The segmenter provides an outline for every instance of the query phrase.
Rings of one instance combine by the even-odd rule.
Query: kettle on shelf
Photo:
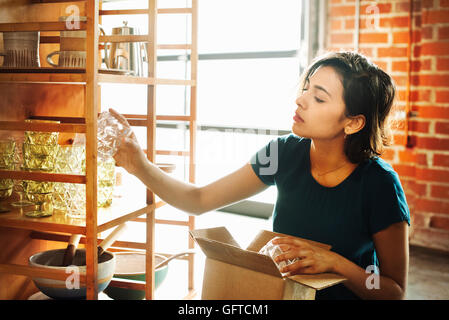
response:
[[[143,67],[143,62],[146,58],[147,51],[145,46],[141,46],[140,42],[128,42],[110,43],[110,48],[109,50],[107,41],[104,46],[104,51],[105,55],[104,59],[107,69],[113,69],[127,71],[136,76],[144,76]],[[138,29],[128,26],[128,21],[124,21],[122,27],[116,27],[112,29],[112,35],[138,35]]]

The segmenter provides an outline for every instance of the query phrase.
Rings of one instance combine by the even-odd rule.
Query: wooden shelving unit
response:
[[[185,221],[155,219],[155,210],[165,204],[161,201],[156,202],[155,194],[148,189],[146,199],[136,199],[131,195],[115,200],[110,208],[97,208],[97,116],[101,108],[99,98],[102,83],[144,84],[148,87],[147,109],[145,115],[125,115],[132,126],[138,126],[147,128],[147,158],[154,163],[158,154],[170,154],[189,158],[189,182],[195,182],[196,97],[197,61],[197,28],[198,0],[192,0],[192,8],[157,9],[157,0],[148,0],[148,9],[126,10],[101,10],[101,3],[97,1],[77,1],[83,8],[82,15],[87,17],[87,21],[80,23],[81,30],[86,30],[87,61],[85,70],[62,70],[41,68],[32,72],[2,69],[0,73],[0,94],[5,95],[9,84],[13,88],[8,94],[13,95],[24,88],[38,88],[37,92],[47,93],[58,86],[83,93],[83,110],[71,110],[62,112],[57,106],[43,107],[35,100],[28,106],[21,106],[18,113],[9,114],[1,109],[7,107],[7,102],[0,103],[0,131],[36,131],[86,134],[86,175],[59,174],[39,172],[11,171],[0,171],[0,179],[7,178],[76,183],[86,184],[86,220],[69,219],[64,213],[55,212],[52,217],[31,219],[24,215],[25,209],[14,209],[8,213],[0,215],[0,229],[16,234],[26,234],[25,241],[67,241],[70,234],[82,234],[86,252],[86,275],[81,277],[87,287],[87,299],[98,299],[97,285],[97,247],[99,234],[127,221],[146,222],[146,243],[116,241],[115,247],[146,251],[146,283],[112,280],[111,285],[132,288],[145,289],[147,299],[154,299],[155,233],[155,223],[160,223],[194,228],[194,216]],[[55,21],[66,3],[74,1],[48,0],[0,0],[0,32],[23,31],[66,31],[65,22],[47,21],[27,21],[37,16],[36,12],[42,13],[42,19],[51,15]],[[148,42],[148,77],[105,74],[98,69],[99,43],[104,42]],[[157,43],[156,32],[158,14],[190,14],[192,23],[192,44],[174,45]],[[143,14],[148,16],[148,35],[130,36],[99,36],[97,27],[103,15],[120,15]],[[190,115],[156,115],[156,90],[158,85],[175,85],[190,86]],[[156,77],[158,49],[190,49],[191,79],[160,79]],[[156,150],[156,124],[157,120],[188,121],[190,126],[190,150]],[[38,276],[57,279],[66,279],[64,274],[15,263],[0,257],[0,275]],[[41,109],[47,110],[45,115],[38,114],[37,118],[60,120],[60,123],[28,123],[23,120]],[[194,295],[193,256],[188,256],[189,298]],[[58,44],[59,36],[43,36],[41,43]],[[17,19],[24,5],[29,7],[29,16],[21,21]],[[194,247],[193,241],[189,238],[189,249]],[[0,246],[4,245],[3,239],[0,235]],[[17,101],[20,97],[13,97],[11,101]],[[65,101],[65,105],[71,105],[71,101]],[[162,171],[168,169],[161,164]],[[49,113],[48,108],[55,112]],[[72,105],[78,105],[75,100]]]

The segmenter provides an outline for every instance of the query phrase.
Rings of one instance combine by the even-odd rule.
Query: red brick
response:
[[[449,150],[449,138],[443,138],[423,137],[417,137],[417,147],[422,149],[433,150],[445,150],[445,151]]]
[[[437,229],[429,228],[422,228],[418,227],[412,229],[411,237],[410,239],[410,243],[416,245],[423,246],[440,250],[449,251],[449,232]]]
[[[445,90],[443,91],[436,91],[436,102],[439,103],[445,103],[449,102],[449,90]]]
[[[406,57],[407,55],[407,48],[405,47],[387,47],[385,48],[378,48],[378,57]]]
[[[404,13],[408,13],[410,11],[410,7],[409,2],[399,2],[401,3],[396,3],[395,6],[394,12],[397,13],[401,12]]]
[[[449,0],[440,0],[440,7],[449,7]]]
[[[428,24],[449,23],[449,10],[427,10],[422,12],[422,23],[427,24]]]
[[[427,155],[426,153],[417,153],[416,156],[416,163],[422,165],[428,166],[428,162]]]
[[[362,43],[387,43],[388,41],[388,33],[384,33],[376,32],[374,33],[360,33],[359,37],[359,41]]]
[[[429,212],[436,213],[440,213],[449,214],[449,202],[421,198],[416,200],[416,210],[419,211]]]
[[[396,151],[395,150],[391,148],[387,148],[382,155],[381,158],[387,161],[392,161],[394,159]]]
[[[408,27],[409,19],[409,17],[407,16],[401,16],[397,17],[379,18],[379,23],[380,27],[384,27],[389,28],[387,27],[394,28]]]
[[[408,61],[393,61],[392,64],[392,72],[407,72],[408,70]]]
[[[405,177],[409,177],[413,178],[415,175],[415,167],[414,165],[396,164],[394,165],[393,166],[394,170],[396,171],[399,176]]]
[[[423,59],[416,61],[412,61],[412,71],[420,71],[429,70],[431,69],[432,61],[431,59]]]
[[[406,136],[401,134],[402,135],[397,134],[393,136],[394,144],[399,145],[405,145],[407,141],[407,137]]]
[[[433,8],[434,6],[434,0],[422,0],[421,3],[422,8]]]
[[[379,12],[380,14],[385,13],[390,13],[391,11],[391,3],[377,3],[373,6],[377,7],[377,8],[373,10],[372,7],[372,5],[362,5],[360,8],[360,13],[362,14],[369,15],[374,13],[375,12]],[[369,11],[366,10],[369,9]]]
[[[419,116],[420,118],[433,119],[449,119],[449,108],[447,107],[426,106],[418,106],[418,110]]]
[[[353,41],[353,34],[351,33],[334,33],[332,34],[331,35],[331,42],[334,44],[345,44],[352,43]]]
[[[423,39],[432,39],[433,37],[433,26],[426,26],[421,28],[421,35]]]
[[[430,215],[426,213],[424,213],[414,212],[412,218],[412,223],[413,227],[421,227],[425,228],[429,227],[430,219]]]
[[[438,30],[438,38],[441,40],[445,39],[449,39],[449,27],[440,27]]]
[[[411,81],[413,85],[431,86],[440,87],[448,87],[449,85],[449,74],[447,75],[427,74],[425,75],[416,75],[412,76]]]
[[[355,14],[355,6],[332,6],[330,10],[330,15],[333,17],[350,16],[354,16]]]
[[[448,155],[440,154],[434,154],[433,163],[434,166],[440,166],[449,167],[449,157]]]
[[[426,133],[430,132],[429,131],[430,123],[427,121],[422,121],[410,120],[409,123],[409,130],[413,132]]]
[[[341,30],[342,28],[343,22],[344,21],[340,20],[333,19],[331,22],[331,28],[332,32],[334,30]]]
[[[398,86],[405,86],[407,83],[407,76],[403,75],[392,75],[392,79],[393,79],[395,85]]]
[[[437,122],[435,126],[435,132],[438,134],[445,134],[449,135],[449,122]]]
[[[393,43],[408,43],[409,39],[409,33],[408,31],[405,31],[401,32],[397,32],[393,33]]]
[[[440,71],[445,70],[449,70],[449,58],[441,58],[437,57],[437,70]]]
[[[420,90],[416,91],[411,91],[410,96],[410,101],[417,102],[429,102],[430,100],[431,90]]]
[[[449,182],[449,170],[430,169],[426,168],[421,168],[417,167],[415,171],[416,180],[417,179],[422,181],[435,182],[441,182],[445,183]]]
[[[430,222],[429,226],[432,228],[442,229],[445,230],[449,230],[449,218],[447,217],[433,216],[430,218]]]
[[[435,198],[438,198],[449,199],[449,185],[447,186],[436,185],[432,185],[431,188],[431,196]]]
[[[431,65],[431,61],[430,59],[426,59],[421,61],[420,60],[411,62],[411,70],[414,71],[418,72],[419,71],[430,70]],[[408,70],[408,61],[406,60],[402,60],[398,61],[393,61],[392,64],[392,72],[407,72]]]
[[[360,47],[359,50],[360,53],[368,57],[369,58],[370,58],[374,57],[374,53],[373,53],[374,51],[372,47]]]
[[[425,213],[418,212],[414,212],[412,221],[413,227],[420,227],[425,228],[429,227],[430,219],[430,215]]]
[[[355,19],[353,19],[347,18],[349,19],[345,19],[344,27],[346,30],[349,29],[354,29],[355,27]],[[359,25],[362,27],[362,24]]]
[[[449,51],[449,42],[447,41],[443,42],[439,42],[427,43],[423,43],[421,46],[421,54],[424,55],[447,55]]]
[[[404,149],[406,150],[399,151],[399,161],[402,163],[415,163],[416,157],[415,152],[409,149]]]
[[[408,189],[414,193],[420,196],[426,196],[427,184],[418,183],[413,180],[414,181],[410,181],[406,186],[403,187]]]

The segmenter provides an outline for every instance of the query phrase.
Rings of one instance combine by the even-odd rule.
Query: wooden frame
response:
[[[146,283],[114,279],[110,284],[121,287],[145,289],[147,299],[154,299],[154,255],[155,223],[186,227],[192,230],[195,225],[194,216],[189,217],[188,221],[155,219],[155,210],[165,204],[161,201],[156,202],[154,193],[148,190],[146,200],[132,201],[133,205],[114,204],[111,208],[97,208],[97,115],[100,110],[99,91],[99,84],[103,82],[134,84],[146,84],[148,88],[147,114],[143,116],[125,115],[132,126],[143,126],[147,128],[148,147],[145,151],[149,160],[155,162],[156,155],[167,154],[189,157],[189,182],[195,182],[196,108],[196,89],[198,54],[197,49],[197,28],[198,0],[192,0],[192,8],[179,8],[157,9],[157,0],[148,0],[148,10],[102,10],[100,1],[84,1],[86,22],[81,22],[81,29],[87,31],[86,43],[87,59],[85,71],[43,70],[37,72],[9,72],[3,69],[0,73],[0,84],[46,85],[45,86],[76,84],[84,87],[85,114],[82,118],[49,116],[44,118],[61,120],[60,123],[44,124],[0,120],[0,131],[25,131],[30,130],[51,132],[82,133],[86,134],[86,175],[59,174],[40,172],[10,171],[0,170],[0,178],[28,179],[38,181],[50,181],[86,184],[86,222],[51,217],[40,219],[25,218],[15,210],[9,213],[0,215],[0,227],[33,230],[30,238],[45,241],[59,241],[66,242],[69,234],[82,234],[86,250],[87,272],[81,279],[87,286],[87,299],[92,300],[98,299],[97,285],[97,245],[100,240],[97,235],[127,221],[134,221],[146,223],[146,243],[116,241],[115,248],[146,250]],[[148,64],[148,77],[139,77],[105,74],[99,73],[98,62],[99,43],[131,41],[148,42],[148,49],[152,58]],[[179,45],[158,44],[156,36],[157,14],[192,14],[192,43]],[[125,14],[148,14],[149,35],[133,36],[99,36],[97,26],[103,15],[122,15]],[[190,86],[190,115],[178,115],[172,116],[156,115],[156,85],[181,85]],[[191,80],[156,78],[157,50],[180,49],[191,50]],[[182,151],[170,150],[156,150],[156,124],[158,120],[188,121],[190,125],[190,149]],[[0,23],[0,32],[17,31],[62,31],[67,29],[64,22],[50,22],[34,22]],[[29,276],[43,276],[55,279],[65,279],[63,273],[11,263],[0,263],[0,273]],[[186,260],[188,261],[188,298],[194,298],[194,260],[191,254]],[[58,3],[71,1],[53,0],[31,0],[35,7],[42,3]],[[60,40],[55,36],[45,36],[43,43],[57,44]],[[193,248],[194,244],[189,238],[189,248]],[[51,235],[52,232],[65,235]]]

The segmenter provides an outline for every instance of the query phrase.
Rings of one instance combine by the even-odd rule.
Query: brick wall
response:
[[[412,218],[412,225],[410,239],[411,244],[449,251],[449,0],[412,0],[413,18],[409,19],[411,1],[398,0],[394,1],[362,1],[360,3],[360,14],[359,51],[369,57],[380,67],[394,78],[398,91],[398,97],[394,111],[398,125],[395,129],[395,144],[382,157],[393,166],[400,176],[410,209]],[[328,23],[327,50],[354,50],[356,0],[329,0],[328,5]],[[406,110],[411,110],[411,116],[406,122]],[[409,70],[408,55],[409,51],[411,57]]]

